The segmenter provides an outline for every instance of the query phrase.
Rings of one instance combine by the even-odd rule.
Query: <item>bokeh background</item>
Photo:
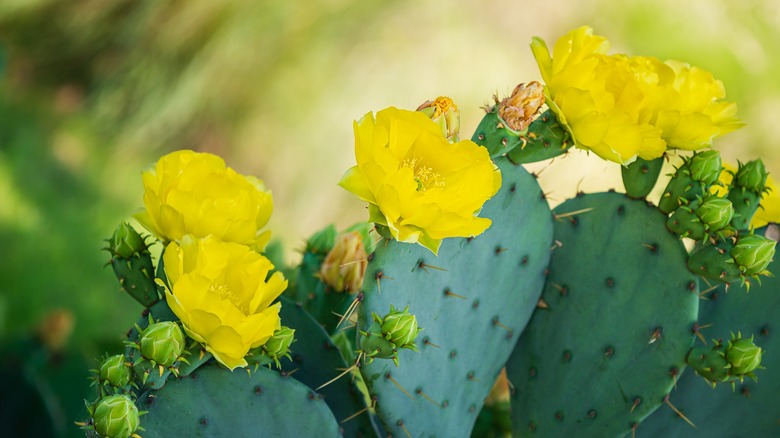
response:
[[[726,86],[728,98],[736,101],[748,126],[717,141],[716,148],[731,162],[763,157],[771,173],[780,171],[776,134],[780,112],[780,2],[769,0],[584,0],[578,1],[380,0],[1,0],[0,13],[0,345],[25,364],[34,338],[50,339],[37,365],[60,435],[81,436],[72,422],[83,408],[80,392],[87,386],[85,369],[101,351],[121,348],[121,335],[139,315],[140,307],[120,292],[101,247],[114,228],[141,205],[140,173],[164,153],[183,148],[217,153],[240,172],[258,175],[274,193],[275,211],[270,227],[293,263],[307,235],[333,221],[341,228],[366,217],[365,207],[336,185],[343,171],[352,165],[352,120],[391,105],[412,110],[425,100],[448,94],[460,105],[464,138],[473,132],[493,94],[506,96],[518,82],[541,79],[527,44],[535,34],[550,42],[574,27],[587,23],[612,42],[613,52],[679,59],[712,71]],[[535,167],[552,202],[560,202],[578,190],[591,191],[620,186],[618,166],[578,153]],[[5,393],[15,375],[3,371],[0,381]],[[4,397],[0,420],[13,416]]]

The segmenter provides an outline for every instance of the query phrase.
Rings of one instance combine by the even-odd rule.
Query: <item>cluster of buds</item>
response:
[[[732,332],[731,339],[725,344],[718,342],[709,350],[703,347],[695,348],[688,354],[687,362],[696,372],[714,387],[718,383],[731,382],[733,386],[738,379],[741,383],[746,376],[757,381],[754,371],[761,368],[761,361],[763,350],[753,342],[753,337],[745,338],[739,333],[735,336]]]
[[[390,312],[382,318],[372,311],[373,322],[367,331],[360,331],[358,351],[365,355],[369,364],[375,358],[381,358],[392,359],[396,366],[399,366],[398,355],[398,350],[404,348],[417,352],[418,348],[414,342],[418,334],[422,329],[418,327],[416,317],[408,312],[408,306],[402,311],[397,310],[391,305]]]

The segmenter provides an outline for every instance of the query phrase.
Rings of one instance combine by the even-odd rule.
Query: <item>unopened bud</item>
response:
[[[735,176],[733,184],[737,186],[742,187],[752,192],[759,193],[763,191],[765,187],[767,178],[767,173],[764,165],[761,159],[757,159],[740,166]]]
[[[139,416],[138,409],[130,398],[125,395],[113,395],[101,399],[97,404],[93,415],[95,431],[104,437],[115,438],[128,438],[135,432],[139,425]]]
[[[116,229],[109,242],[109,249],[113,255],[128,259],[134,255],[147,249],[147,245],[145,244],[144,240],[136,230],[127,223],[121,223]]]
[[[457,106],[449,97],[441,96],[432,101],[427,101],[420,105],[416,110],[425,114],[441,128],[443,136],[452,143],[459,142],[460,113]]]
[[[708,226],[710,231],[715,232],[720,230],[727,226],[731,221],[734,215],[734,207],[729,199],[712,196],[708,196],[696,210],[696,214],[702,222]]]
[[[509,128],[517,132],[524,132],[528,127],[536,118],[542,105],[545,103],[544,88],[542,84],[536,81],[526,83],[522,83],[516,86],[511,95],[500,102],[499,107],[499,115]]]
[[[731,368],[730,372],[735,375],[742,375],[750,373],[755,370],[760,366],[762,355],[762,349],[754,344],[753,337],[746,339],[741,337],[741,333],[735,338],[732,333],[732,338],[728,345],[726,352],[726,360],[731,364]]]
[[[184,350],[185,344],[184,335],[176,322],[165,321],[167,322],[160,322],[149,325],[143,332],[140,338],[140,350],[143,357],[165,367],[170,366],[180,357]]]
[[[775,247],[777,242],[756,234],[749,234],[751,235],[740,236],[735,245],[730,251],[730,255],[733,257],[740,269],[745,275],[750,276],[763,272],[772,260],[775,253]]]
[[[288,355],[290,346],[294,340],[294,336],[295,330],[288,327],[282,326],[281,328],[275,331],[273,335],[263,346],[263,350],[267,355],[275,360]]]
[[[368,262],[362,236],[358,231],[345,233],[338,237],[332,249],[327,255],[320,268],[320,279],[338,292],[345,291],[354,292],[359,291],[362,287]]]
[[[716,182],[720,177],[722,169],[722,161],[718,151],[712,150],[708,150],[694,155],[689,159],[688,166],[693,180],[702,182],[706,185],[710,185]]]
[[[387,339],[389,340],[399,348],[412,348],[414,341],[420,330],[415,315],[408,313],[408,307],[402,311],[398,311],[391,306],[390,312],[384,317],[381,325],[382,331]]]
[[[106,382],[112,386],[118,388],[124,387],[129,383],[131,376],[130,369],[126,364],[126,360],[123,354],[118,354],[120,355],[111,356],[105,359],[101,364],[98,371],[99,382]]]

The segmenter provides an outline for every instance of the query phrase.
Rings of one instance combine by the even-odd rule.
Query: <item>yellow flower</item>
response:
[[[647,115],[641,112],[646,98],[645,87],[657,77],[652,70],[644,70],[642,75],[635,75],[630,61],[627,57],[605,55],[610,45],[604,37],[594,36],[590,27],[581,27],[570,32],[557,41],[551,56],[545,42],[539,38],[534,37],[531,47],[546,85],[545,89],[548,105],[556,114],[562,125],[567,128],[577,147],[592,151],[601,157],[624,165],[633,162],[638,156],[648,160],[662,156],[666,146],[662,139],[660,130],[650,124]]]
[[[467,140],[450,144],[442,134],[441,128],[422,113],[402,110],[391,107],[377,113],[376,118],[370,112],[354,124],[356,165],[347,171],[340,182],[341,186],[369,203],[370,221],[387,227],[393,238],[404,242],[419,243],[436,254],[443,238],[448,237],[464,237],[478,235],[490,226],[490,219],[476,217],[485,201],[492,197],[502,185],[500,172],[491,160],[487,150]]]
[[[278,315],[281,303],[270,305],[287,287],[287,281],[279,271],[267,278],[273,266],[268,259],[247,247],[239,244],[223,242],[214,237],[202,239],[187,235],[182,238],[180,243],[173,242],[168,245],[164,253],[164,267],[170,287],[166,292],[166,299],[169,306],[180,319],[185,330],[190,337],[201,343],[221,363],[232,370],[237,367],[245,367],[247,363],[244,357],[250,349],[261,346],[281,327]]]
[[[662,156],[667,148],[698,149],[709,147],[714,138],[738,128],[741,124],[735,117],[736,107],[733,103],[720,101],[724,96],[723,86],[706,71],[674,61],[663,62],[651,57],[630,57],[623,55],[606,55],[609,45],[605,38],[593,35],[592,29],[585,26],[572,31],[557,40],[551,55],[544,41],[534,37],[531,47],[546,85],[545,90],[547,103],[570,134],[578,147],[592,151],[605,159],[627,165],[638,157],[649,160]]]
[[[715,79],[710,72],[677,61],[665,61],[674,70],[676,77],[672,87],[674,91],[667,101],[665,107],[660,109],[655,125],[663,130],[663,136],[672,148],[694,150],[710,147],[714,138],[726,134],[745,125],[736,118],[737,104],[720,100],[725,97],[725,90],[721,81]]]
[[[271,215],[273,204],[271,193],[267,191],[262,181],[252,176],[244,176],[227,167],[222,159],[212,154],[184,150],[171,153],[161,158],[154,167],[144,172],[142,176],[145,191],[144,196],[145,210],[135,214],[136,219],[157,236],[167,241],[178,241],[188,234],[198,237],[213,235],[225,241],[245,244],[262,251],[270,237],[270,232],[261,232]]]

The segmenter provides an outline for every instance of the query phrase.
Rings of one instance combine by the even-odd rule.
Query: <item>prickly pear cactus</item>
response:
[[[664,406],[642,422],[636,430],[636,437],[653,437],[686,438],[727,436],[763,437],[780,436],[780,406],[777,402],[777,395],[780,390],[780,339],[776,332],[780,318],[780,282],[777,277],[763,278],[760,285],[753,285],[748,294],[743,286],[732,285],[727,293],[722,285],[706,295],[708,299],[701,301],[699,321],[704,326],[712,326],[701,331],[710,348],[713,339],[727,342],[733,333],[741,332],[744,337],[754,336],[755,344],[763,349],[762,366],[766,368],[754,371],[758,381],[747,379],[735,383],[735,389],[729,384],[720,384],[713,389],[705,379],[690,370],[680,378],[670,396],[670,401],[695,427],[687,422],[670,408]],[[777,230],[777,225],[755,231],[760,235],[765,235],[767,229]],[[780,264],[776,260],[768,268],[775,273]]]
[[[261,367],[249,375],[243,372],[231,373],[212,363],[200,368],[189,376],[169,382],[163,390],[145,392],[138,397],[138,408],[149,412],[142,417],[142,424],[146,431],[142,434],[146,438],[180,436],[199,437],[273,436],[283,437],[292,436],[340,437],[339,425],[322,397],[290,376],[284,376],[274,371]]]
[[[686,269],[686,252],[680,241],[665,229],[665,216],[653,206],[617,193],[579,195],[556,208],[555,239],[557,248],[553,252],[547,281],[540,305],[518,343],[507,365],[508,378],[515,389],[512,397],[513,431],[516,436],[567,436],[590,437],[617,436],[627,432],[660,405],[685,367],[685,357],[695,337],[691,329],[697,319],[699,297],[697,278]]]
[[[448,239],[443,242],[438,258],[421,246],[388,241],[380,242],[369,260],[359,318],[359,328],[366,331],[373,322],[372,313],[385,316],[392,307],[403,310],[406,306],[415,314],[422,329],[416,340],[420,352],[404,349],[398,351],[399,367],[389,360],[376,359],[360,368],[389,434],[396,436],[426,437],[431,436],[468,436],[485,398],[535,306],[543,284],[552,240],[552,217],[541,190],[533,177],[503,157],[495,161],[502,172],[503,186],[496,196],[486,203],[480,216],[493,219],[492,227],[474,239]]]

